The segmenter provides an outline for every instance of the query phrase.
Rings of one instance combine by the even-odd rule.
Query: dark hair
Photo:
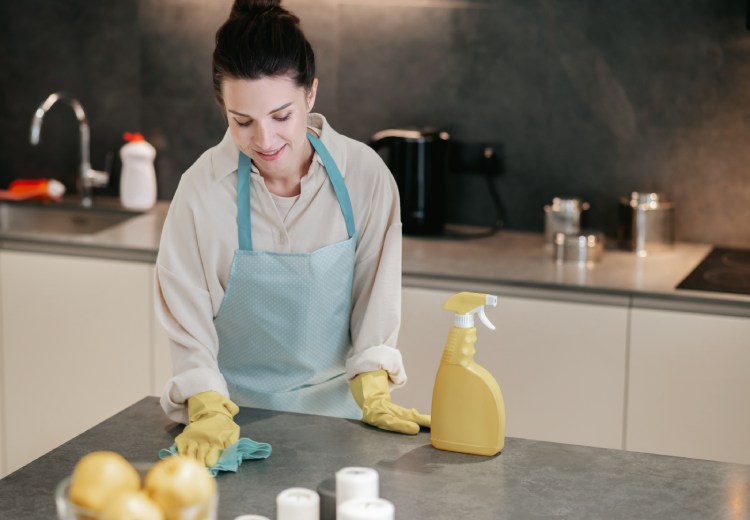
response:
[[[315,77],[315,64],[314,53],[301,28],[299,18],[279,5],[281,0],[235,0],[229,17],[216,33],[216,44],[213,56],[213,86],[217,101],[223,105],[222,82],[225,77],[240,79],[258,79],[262,77],[289,75],[294,82],[308,92],[311,88]]]

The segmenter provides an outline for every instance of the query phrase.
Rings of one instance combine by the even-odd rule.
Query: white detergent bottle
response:
[[[156,203],[156,179],[154,165],[154,161],[156,154],[155,148],[145,140],[141,134],[126,132],[122,137],[128,142],[120,148],[120,155],[122,166],[120,184],[120,197],[122,205],[126,208],[134,210],[148,210]]]

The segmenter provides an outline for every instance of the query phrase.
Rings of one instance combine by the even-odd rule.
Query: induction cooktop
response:
[[[714,248],[688,276],[677,285],[677,289],[682,289],[743,294],[750,294],[750,250],[726,248]]]

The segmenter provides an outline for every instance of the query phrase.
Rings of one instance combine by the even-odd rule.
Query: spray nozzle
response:
[[[445,303],[443,309],[455,312],[454,325],[461,328],[469,328],[474,326],[473,314],[478,314],[480,320],[485,326],[491,330],[495,330],[495,326],[490,322],[485,313],[484,307],[487,305],[493,306],[497,306],[497,296],[479,293],[461,292],[450,297]]]

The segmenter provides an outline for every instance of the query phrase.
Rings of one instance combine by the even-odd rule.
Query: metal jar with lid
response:
[[[645,256],[650,252],[671,249],[674,243],[673,204],[667,201],[663,195],[658,193],[632,192],[630,197],[620,198],[619,211],[618,244],[623,248],[635,252],[640,256]]]
[[[604,248],[604,236],[601,232],[591,231],[571,234],[559,232],[555,234],[554,238],[553,257],[558,264],[569,263],[573,263],[582,266],[591,266],[601,260]]]
[[[548,246],[553,246],[556,233],[574,234],[579,233],[581,226],[582,214],[589,209],[589,204],[576,197],[554,197],[551,205],[544,205],[545,217],[545,241]]]

